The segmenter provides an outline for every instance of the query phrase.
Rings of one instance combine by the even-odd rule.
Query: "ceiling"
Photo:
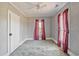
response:
[[[10,4],[11,4],[16,8],[24,15],[27,17],[46,17],[55,15],[66,3],[64,2],[10,2]]]

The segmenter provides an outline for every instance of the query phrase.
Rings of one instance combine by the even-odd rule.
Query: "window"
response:
[[[41,21],[39,21],[39,39],[41,39],[42,32],[42,28]]]

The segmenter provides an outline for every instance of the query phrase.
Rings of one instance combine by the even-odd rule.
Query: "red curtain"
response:
[[[63,20],[64,28],[63,26],[64,30],[63,35],[64,36],[63,41],[63,49],[66,54],[68,50],[68,35],[69,31],[68,26],[68,9],[66,9],[63,13]]]
[[[60,13],[58,16],[58,46],[61,47],[61,43],[60,34]]]
[[[39,21],[40,20],[36,19],[35,24],[34,36],[34,40],[39,40]]]
[[[45,28],[44,19],[42,19],[41,22],[42,26],[41,24],[42,28],[42,40],[46,40]]]

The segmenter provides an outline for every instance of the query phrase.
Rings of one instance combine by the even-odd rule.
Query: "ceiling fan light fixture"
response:
[[[40,9],[40,4],[37,4],[36,7],[38,9]]]

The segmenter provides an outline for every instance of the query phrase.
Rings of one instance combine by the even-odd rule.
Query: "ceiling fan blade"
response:
[[[30,3],[27,3],[31,5],[32,7],[26,8],[29,9],[37,8],[38,5],[42,3],[31,2],[33,3],[28,2]]]
[[[32,7],[26,8],[28,9],[32,9],[36,7],[34,6]]]
[[[36,5],[30,2],[26,3],[28,2],[24,2],[29,5],[35,6]]]
[[[42,8],[43,8],[47,6],[47,4],[44,4],[39,7]]]
[[[33,6],[26,9],[34,9],[32,8],[39,9],[47,6],[47,4],[43,3],[33,4],[35,3],[29,3]]]

